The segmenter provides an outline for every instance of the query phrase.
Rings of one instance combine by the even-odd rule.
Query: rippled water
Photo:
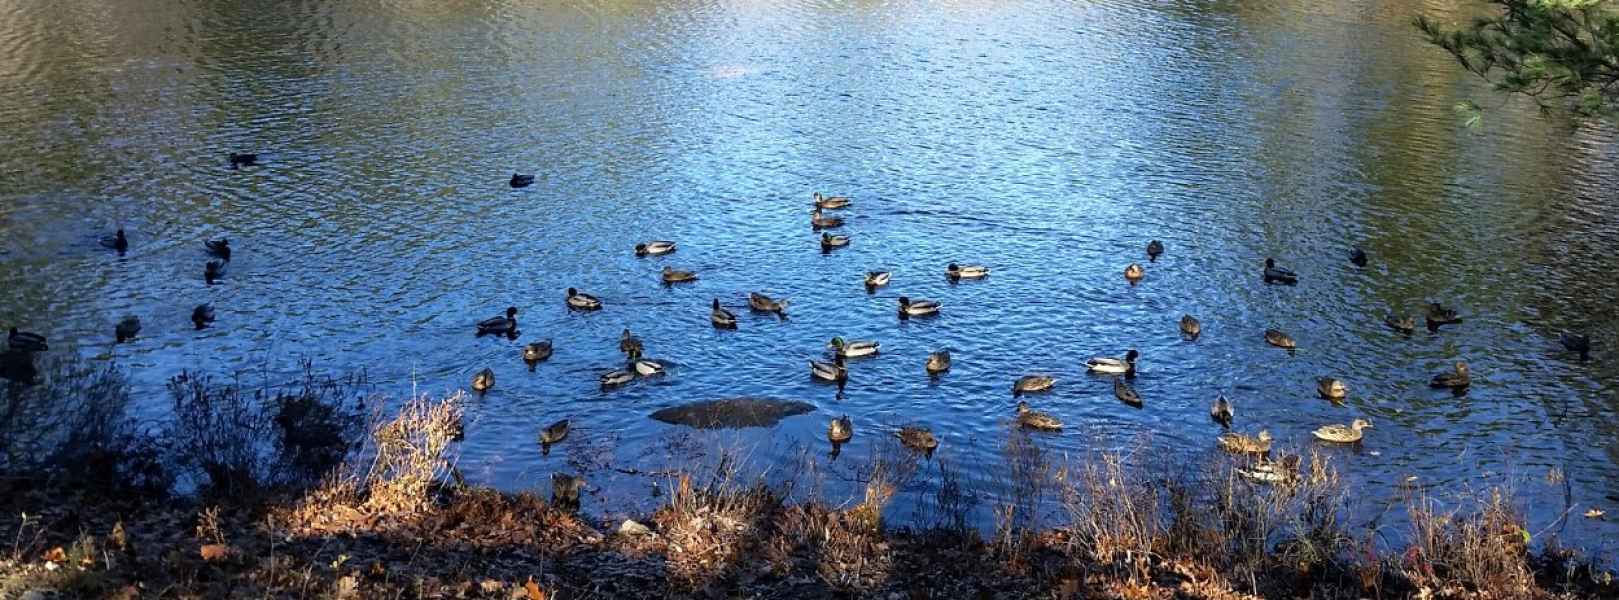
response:
[[[532,6],[513,2],[105,2],[21,0],[0,5],[0,318],[126,367],[143,390],[149,417],[168,409],[161,383],[183,369],[292,378],[302,357],[330,369],[361,368],[391,396],[459,390],[483,366],[496,370],[497,388],[472,404],[461,469],[471,478],[511,488],[544,487],[550,473],[605,461],[626,469],[657,470],[693,448],[740,447],[756,465],[786,464],[811,451],[836,490],[849,461],[824,458],[827,414],[851,414],[858,434],[843,456],[868,457],[884,431],[915,420],[933,425],[943,446],[900,501],[915,505],[937,485],[937,464],[956,466],[985,495],[1003,478],[1012,378],[1028,371],[1057,375],[1057,390],[1032,401],[1070,423],[1067,432],[1033,438],[1054,457],[1147,444],[1162,456],[1202,457],[1218,431],[1206,418],[1209,399],[1222,390],[1238,404],[1238,429],[1269,428],[1285,445],[1308,446],[1311,428],[1364,416],[1376,424],[1360,449],[1334,448],[1359,497],[1395,501],[1407,476],[1444,490],[1565,471],[1574,504],[1619,508],[1619,412],[1611,347],[1585,364],[1557,351],[1556,333],[1571,328],[1614,340],[1619,146],[1612,128],[1567,129],[1489,94],[1416,36],[1409,2],[687,2]],[[772,428],[693,433],[645,417],[662,406],[737,396],[807,400],[822,410]],[[615,339],[628,326],[673,367],[666,378],[603,394],[595,377],[619,362]],[[882,341],[882,356],[854,363],[846,393],[810,382],[805,365],[833,335]],[[822,255],[807,222],[811,190],[850,194],[849,248]],[[1114,401],[1108,380],[1084,374],[1083,358],[1141,350],[1141,411]],[[1467,322],[1438,334],[1394,335],[1380,324],[1387,311],[1415,313],[1429,299],[1457,305]],[[647,479],[593,468],[599,510],[645,502]],[[201,239],[230,236],[237,258],[222,285],[203,285]],[[1472,364],[1477,382],[1464,398],[1426,389],[1427,378],[1459,358]],[[523,334],[517,342],[472,336],[472,322],[518,305]],[[566,416],[583,429],[548,458],[534,451],[537,427]],[[941,318],[898,322],[894,299],[901,294],[942,301]],[[1138,287],[1120,273],[1154,237],[1169,247]],[[746,314],[751,289],[791,298],[789,320]],[[1262,286],[1257,269],[1271,255],[1303,274],[1299,287]],[[520,343],[552,337],[557,355],[530,375],[517,357]],[[1565,509],[1560,486],[1530,487],[1537,524]],[[951,286],[941,272],[950,260],[991,265],[991,278]],[[607,309],[589,315],[565,311],[562,291],[571,285],[601,296]],[[1314,379],[1333,373],[1353,390],[1345,408],[1315,398]],[[705,307],[715,296],[743,316],[738,332],[712,330]],[[1613,524],[1575,519],[1556,533],[1583,540],[1614,539]],[[138,343],[112,347],[112,323],[130,313],[147,323]],[[1482,129],[1465,129],[1451,106],[1474,97],[1490,108]],[[955,370],[933,382],[922,373],[928,350],[952,349]],[[642,239],[679,240],[677,254],[638,260],[629,250]],[[700,283],[669,288],[657,284],[663,264],[700,271]],[[207,300],[220,309],[215,328],[192,332],[188,307]],[[121,225],[135,246],[121,259],[94,240]],[[1293,356],[1264,345],[1265,327],[1289,330],[1301,346]],[[870,268],[895,271],[892,285],[867,296],[859,275]],[[1203,320],[1203,339],[1183,342],[1175,325],[1184,312]],[[227,152],[258,150],[263,167],[228,170]],[[1363,270],[1345,260],[1352,244],[1367,248],[1373,263]],[[538,173],[534,187],[510,190],[512,171]]]

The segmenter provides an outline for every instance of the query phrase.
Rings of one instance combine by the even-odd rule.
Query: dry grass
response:
[[[1065,469],[1058,472],[1058,481],[1063,482],[1062,497],[1074,534],[1071,539],[1070,555],[1125,569],[1132,581],[1145,581],[1149,575],[1151,562],[1167,545],[1167,530],[1160,509],[1162,490],[1141,479],[1136,471],[1128,467],[1124,455],[1115,452],[1103,453],[1076,469]]]
[[[432,501],[429,491],[449,474],[451,463],[446,454],[461,427],[463,397],[459,394],[437,402],[419,397],[405,404],[394,418],[373,428],[371,439],[375,444],[375,457],[364,480],[366,495],[365,508],[374,511],[409,513],[422,510]]]
[[[1510,501],[1510,491],[1496,486],[1477,496],[1463,495],[1456,504],[1447,510],[1432,498],[1421,496],[1414,498],[1408,508],[1412,529],[1410,546],[1403,556],[1402,572],[1418,587],[1443,597],[1479,596],[1497,598],[1529,597],[1535,581],[1529,562],[1528,544],[1531,540],[1521,513]]]

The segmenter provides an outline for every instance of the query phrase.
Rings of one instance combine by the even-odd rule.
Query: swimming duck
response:
[[[1339,379],[1328,377],[1318,379],[1318,394],[1323,398],[1331,400],[1335,402],[1340,401],[1346,397],[1347,393],[1347,386]]]
[[[1264,333],[1264,337],[1266,342],[1274,346],[1290,350],[1296,348],[1296,343],[1288,334],[1276,329],[1267,329]]]
[[[484,368],[473,376],[471,382],[471,386],[474,391],[483,394],[493,387],[495,381],[494,372],[488,368]]]
[[[838,217],[829,217],[823,216],[821,209],[818,207],[812,210],[812,229],[817,230],[835,228],[841,227],[844,223],[843,219]]]
[[[215,281],[224,277],[226,263],[224,260],[209,260],[205,265],[205,280],[207,284],[212,285]]]
[[[830,442],[837,444],[848,442],[852,437],[853,432],[851,419],[846,415],[833,419],[829,422],[827,435]]]
[[[1273,258],[1266,258],[1263,273],[1263,279],[1265,283],[1279,283],[1287,285],[1292,285],[1297,284],[1298,280],[1297,274],[1290,270],[1277,267]]]
[[[947,278],[952,280],[969,279],[977,279],[985,277],[989,274],[990,270],[988,267],[977,265],[960,265],[952,262],[947,265],[946,272]]]
[[[479,321],[476,325],[478,335],[486,335],[508,333],[515,331],[517,327],[517,321],[516,317],[518,310],[514,307],[507,307],[504,316],[498,316]]]
[[[843,358],[839,356],[832,362],[826,362],[811,360],[809,362],[812,378],[823,381],[844,384],[847,380],[847,370],[843,363]]]
[[[938,302],[929,300],[912,300],[904,295],[898,298],[899,306],[899,314],[903,319],[912,316],[920,316],[933,315],[939,313],[940,309],[940,305]]]
[[[634,361],[642,355],[644,351],[644,346],[641,340],[637,336],[633,335],[629,329],[625,328],[622,332],[619,342],[619,350],[626,355],[630,361]]]
[[[522,352],[522,357],[524,361],[528,366],[530,371],[533,371],[536,365],[549,359],[553,351],[552,341],[548,339],[538,342],[536,342],[525,345]]]
[[[634,248],[634,252],[636,256],[653,256],[667,254],[673,252],[677,249],[676,243],[672,241],[659,240],[655,240],[637,244]]]
[[[602,302],[597,298],[588,294],[579,292],[574,288],[571,287],[566,290],[567,295],[566,300],[567,306],[571,309],[587,311],[599,310],[602,306]]]
[[[1160,255],[1164,253],[1164,246],[1161,241],[1154,239],[1147,244],[1146,251],[1150,262],[1155,262]]]
[[[712,301],[710,319],[714,327],[722,329],[735,329],[737,326],[737,317],[730,311],[721,307],[717,297]]]
[[[938,441],[927,427],[919,425],[908,425],[901,428],[897,434],[903,445],[914,450],[920,451],[930,454],[938,447]]]
[[[1228,430],[1231,426],[1234,418],[1234,407],[1223,394],[1219,394],[1211,406],[1210,413],[1211,419]]]
[[[1356,246],[1351,249],[1349,261],[1358,267],[1366,267],[1369,261],[1367,254],[1362,248]]]
[[[1414,332],[1416,327],[1416,322],[1413,317],[1390,314],[1385,318],[1384,323],[1389,327],[1394,330],[1408,335]]]
[[[1201,324],[1196,318],[1186,313],[1180,320],[1179,329],[1183,336],[1194,340],[1200,337],[1201,329]]]
[[[813,197],[814,207],[824,209],[840,209],[849,206],[852,202],[850,198],[845,196],[824,196],[819,192],[814,192]]]
[[[785,317],[788,304],[788,299],[775,300],[761,293],[755,292],[750,292],[749,299],[750,308],[755,311],[761,312],[774,313],[781,317]]]
[[[1427,327],[1431,331],[1437,331],[1441,326],[1446,325],[1458,324],[1462,322],[1455,310],[1443,307],[1440,303],[1434,302],[1429,305],[1425,318]]]
[[[237,169],[243,166],[253,166],[257,165],[258,155],[255,153],[239,153],[231,152],[228,156],[230,165],[232,169]]]
[[[141,329],[141,323],[138,317],[130,315],[125,317],[118,322],[115,327],[115,338],[117,343],[122,343],[132,340],[136,338]]]
[[[665,367],[659,362],[653,360],[643,359],[633,361],[633,365],[636,372],[643,377],[650,377],[660,375],[665,372]]]
[[[19,331],[16,327],[11,327],[8,336],[8,345],[11,350],[22,352],[43,352],[48,351],[47,339],[43,336],[35,333]]]
[[[661,273],[661,278],[664,283],[678,283],[693,282],[698,280],[698,276],[694,271],[676,270],[665,264]]]
[[[552,480],[553,487],[552,494],[552,504],[560,509],[571,511],[580,509],[580,494],[584,481],[583,477],[560,473],[553,473]]]
[[[1064,427],[1061,421],[1046,413],[1032,410],[1026,402],[1020,401],[1017,405],[1017,422],[1023,427],[1032,429],[1052,431],[1060,430]]]
[[[1115,397],[1123,403],[1140,408],[1143,404],[1143,401],[1139,394],[1133,387],[1126,383],[1124,377],[1115,377],[1113,386]]]
[[[1134,283],[1139,281],[1144,278],[1145,272],[1143,267],[1136,263],[1130,263],[1124,270],[1124,276],[1129,282]]]
[[[1257,483],[1276,484],[1289,484],[1297,481],[1299,477],[1299,465],[1301,461],[1300,457],[1295,455],[1285,456],[1281,461],[1259,460],[1245,467],[1235,469],[1236,473],[1245,478]]]
[[[550,446],[559,442],[566,438],[570,430],[570,420],[564,419],[552,424],[544,428],[539,432],[538,439],[542,446],[542,456],[548,454]]]
[[[1267,430],[1261,430],[1256,437],[1234,432],[1228,432],[1220,435],[1217,439],[1217,446],[1227,452],[1238,454],[1267,454],[1271,448],[1272,438]]]
[[[513,173],[509,182],[510,187],[515,188],[521,188],[529,186],[535,182],[535,175],[527,174],[529,175]]]
[[[834,248],[847,246],[850,242],[850,237],[846,235],[834,235],[823,233],[821,239],[821,246],[823,251],[829,251]]]
[[[1122,359],[1110,357],[1096,357],[1086,360],[1086,366],[1088,370],[1095,373],[1114,374],[1131,374],[1135,372],[1135,364],[1140,355],[1138,351],[1130,348]]]
[[[627,384],[634,379],[635,375],[633,371],[622,369],[616,369],[603,374],[600,378],[600,385],[603,390],[609,389]]]
[[[846,358],[855,358],[876,355],[879,351],[879,342],[858,340],[845,341],[840,337],[833,337],[828,345],[835,351],[837,355]]]
[[[1571,352],[1577,352],[1582,360],[1589,360],[1591,347],[1591,341],[1588,336],[1569,332],[1564,332],[1560,334],[1560,342],[1565,349]]]
[[[228,238],[222,238],[217,240],[205,240],[204,244],[206,252],[211,255],[229,261],[232,255],[231,247]]]
[[[930,353],[925,364],[926,371],[931,375],[936,375],[948,371],[951,367],[952,360],[950,352],[944,350]]]
[[[197,305],[192,312],[191,319],[194,324],[196,330],[204,329],[208,324],[215,322],[215,309],[209,304],[206,303]]]
[[[1363,430],[1372,426],[1367,420],[1356,418],[1350,425],[1334,424],[1324,426],[1317,429],[1312,432],[1315,438],[1323,441],[1339,443],[1355,443],[1361,441],[1363,437]]]
[[[1463,389],[1470,386],[1470,373],[1467,363],[1458,361],[1460,362],[1455,363],[1453,372],[1441,373],[1433,377],[1430,383],[1430,387],[1440,388]]]
[[[1052,389],[1056,381],[1053,377],[1045,375],[1025,375],[1016,380],[1012,387],[1012,393],[1014,398],[1020,397],[1026,393],[1032,393],[1045,392]]]
[[[873,289],[887,285],[890,281],[891,277],[891,273],[886,271],[870,271],[865,274],[864,283],[868,290]]]
[[[104,238],[100,240],[101,245],[107,248],[112,249],[121,254],[127,251],[129,244],[124,230],[120,228],[116,232],[114,236]]]

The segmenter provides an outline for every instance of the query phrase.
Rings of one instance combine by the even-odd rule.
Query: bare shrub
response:
[[[1512,503],[1510,489],[1495,487],[1478,496],[1463,494],[1448,511],[1432,498],[1423,496],[1414,497],[1408,507],[1412,527],[1411,544],[1403,557],[1403,571],[1417,585],[1447,596],[1470,592],[1490,597],[1523,597],[1535,583],[1528,559],[1529,534],[1522,514]]]
[[[375,445],[375,457],[369,469],[363,476],[367,509],[389,512],[417,512],[432,502],[431,487],[449,473],[450,463],[446,455],[461,423],[463,398],[459,395],[436,402],[420,397],[407,402],[393,419],[375,425],[369,438]]]
[[[1067,482],[1062,491],[1063,503],[1068,513],[1073,531],[1071,541],[1082,547],[1069,549],[1075,556],[1086,554],[1106,564],[1122,564],[1134,580],[1147,579],[1151,559],[1165,547],[1165,526],[1159,508],[1162,490],[1157,486],[1143,480],[1127,466],[1125,456],[1115,452],[1102,453],[1073,472],[1066,469],[1058,473],[1059,481]]]

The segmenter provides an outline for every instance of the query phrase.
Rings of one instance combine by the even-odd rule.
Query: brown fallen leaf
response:
[[[224,544],[206,544],[200,547],[201,558],[206,561],[213,562],[227,560],[235,554],[235,550],[229,546]]]
[[[65,551],[62,547],[57,546],[44,553],[43,559],[48,562],[57,563],[65,562],[67,559]]]
[[[546,600],[547,595],[530,576],[524,585],[525,590],[529,600]]]

